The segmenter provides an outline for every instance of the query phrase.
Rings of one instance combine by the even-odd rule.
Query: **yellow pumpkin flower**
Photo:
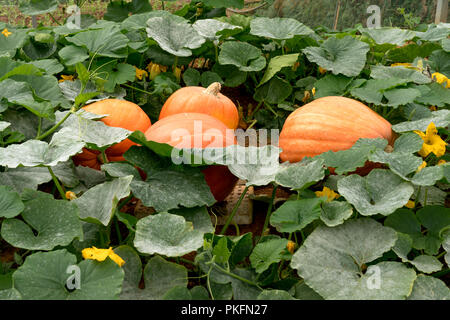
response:
[[[82,255],[84,259],[88,259],[100,261],[103,261],[108,257],[116,263],[121,267],[125,262],[121,257],[114,253],[114,252],[111,246],[107,249],[99,249],[95,247],[91,247],[93,248],[86,248],[82,250]]]
[[[411,200],[410,200],[405,204],[405,208],[406,207],[410,209],[413,209],[415,206],[415,202]]]
[[[136,77],[140,80],[144,79],[143,78],[148,76],[148,75],[147,71],[140,69],[136,67],[135,66],[136,72]]]
[[[428,108],[432,111],[437,111],[437,107],[435,106],[431,106]]]
[[[13,33],[7,30],[9,29],[6,28],[1,32],[5,37],[8,37]]]
[[[156,77],[158,75],[163,72],[166,72],[167,70],[167,66],[164,66],[150,62],[147,66],[146,68],[150,74],[149,78],[150,80],[154,80]]]
[[[311,91],[312,91],[313,96],[315,96],[316,90],[314,86]]]
[[[443,165],[447,162],[446,161],[442,159],[438,161],[437,165]]]
[[[292,70],[295,72],[298,68],[300,66],[300,62],[296,61],[298,62],[294,62],[296,63],[292,66]]]
[[[422,148],[418,153],[423,157],[427,157],[431,152],[435,154],[438,158],[445,154],[446,148],[447,143],[441,139],[435,125],[432,121],[427,128],[425,133],[420,131],[413,131],[421,137],[424,142]]]
[[[416,172],[420,172],[421,170],[427,166],[427,162],[423,161],[421,165],[417,168]]]
[[[295,242],[294,242],[290,240],[289,240],[286,247],[288,251],[292,254],[294,254],[294,250],[296,245]]]
[[[61,75],[61,80],[60,78],[59,82],[69,81],[67,80],[72,81],[74,80],[74,76],[72,75]]]
[[[77,198],[76,194],[72,191],[67,191],[65,194],[66,199],[71,200],[73,200]]]
[[[341,196],[329,188],[324,186],[322,191],[316,191],[315,193],[317,197],[327,197],[327,202],[331,202],[331,201],[340,197]]]
[[[433,81],[434,79],[437,83],[442,84],[447,88],[450,88],[450,79],[448,79],[445,75],[436,72],[432,74]]]

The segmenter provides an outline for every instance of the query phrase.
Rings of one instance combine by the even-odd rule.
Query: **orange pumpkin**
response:
[[[138,130],[144,132],[151,126],[151,121],[145,112],[137,105],[128,101],[117,99],[104,99],[106,100],[97,101],[82,108],[91,113],[102,115],[106,114],[109,115],[100,120],[107,125],[113,127],[118,127],[133,131]],[[101,165],[103,162],[99,151],[91,150],[84,148],[82,153],[77,155],[72,158],[75,164],[78,165],[87,166],[99,170]],[[126,151],[132,146],[137,144],[128,139],[127,139],[110,147],[105,151],[108,161],[121,161],[125,160],[122,155]]]
[[[305,157],[313,157],[324,152],[345,150],[351,148],[356,141],[361,138],[383,138],[387,140],[392,144],[394,137],[390,123],[367,106],[360,102],[349,98],[334,96],[330,96],[317,99],[292,112],[287,118],[281,131],[279,139],[279,145],[282,150],[280,157],[282,161],[296,162],[300,161]]]
[[[216,118],[224,123],[228,128],[235,129],[238,127],[239,121],[239,115],[236,105],[227,97],[220,93],[221,85],[217,82],[213,83],[206,89],[202,87],[194,86],[183,87],[172,94],[167,100],[163,106],[160,113],[159,119],[162,119],[168,116],[184,112],[189,113],[204,113]]]
[[[168,144],[179,149],[202,148],[220,148],[236,144],[236,140],[234,134],[222,122],[211,116],[200,113],[180,113],[163,118],[152,125],[145,133],[147,139],[155,142]],[[202,171],[205,177],[206,182],[210,188],[212,193],[217,201],[223,201],[231,192],[239,179],[229,171],[227,166],[219,165],[213,165],[206,168]]]

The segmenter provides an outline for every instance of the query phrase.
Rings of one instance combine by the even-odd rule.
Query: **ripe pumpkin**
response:
[[[155,142],[168,144],[179,149],[200,148],[220,148],[236,144],[236,140],[233,133],[222,122],[211,116],[200,113],[180,113],[163,118],[152,125],[145,133],[147,139]],[[202,170],[206,181],[212,193],[217,201],[223,201],[231,192],[234,188],[238,180],[229,170],[227,166],[219,165],[212,165]]]
[[[224,123],[228,128],[235,129],[238,127],[239,121],[239,114],[236,105],[227,97],[220,93],[221,87],[220,83],[214,82],[207,88],[196,86],[188,86],[177,90],[169,97],[162,107],[159,118],[159,120],[171,115],[185,112],[188,113],[204,113],[216,118]]]
[[[390,123],[367,106],[360,102],[349,98],[334,96],[330,96],[317,99],[292,112],[287,118],[280,133],[279,141],[279,145],[282,150],[279,158],[283,161],[296,162],[300,161],[305,157],[312,157],[330,150],[334,152],[351,148],[356,141],[361,138],[383,138],[387,140],[392,144],[394,137]]]
[[[128,101],[117,99],[107,99],[98,101],[81,108],[89,112],[100,115],[106,114],[109,115],[100,120],[107,125],[113,127],[118,127],[133,131],[138,130],[144,132],[151,126],[151,121],[145,112],[137,105]],[[77,155],[72,158],[75,164],[78,165],[87,166],[99,170],[101,165],[103,162],[99,151],[91,150],[84,148],[82,153]],[[105,153],[109,161],[123,161],[124,159],[122,155],[126,151],[135,143],[128,139],[126,139],[106,149]]]

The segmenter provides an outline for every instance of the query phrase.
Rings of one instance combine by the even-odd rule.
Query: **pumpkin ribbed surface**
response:
[[[82,108],[91,113],[101,115],[105,114],[109,115],[100,120],[107,125],[113,127],[118,127],[132,131],[138,130],[144,132],[151,126],[151,122],[148,116],[138,105],[128,101],[116,99],[104,99],[106,100],[97,101]],[[76,165],[82,165],[97,169],[100,169],[102,162],[99,156],[99,151],[84,149],[82,153],[72,157]],[[124,160],[123,153],[129,149],[135,143],[128,139],[125,140],[110,147],[105,151],[108,161],[120,161]]]
[[[383,138],[392,143],[393,137],[392,129],[390,123],[367,106],[360,102],[349,98],[332,96],[317,99],[301,107],[288,116],[281,131],[279,141],[279,145],[282,150],[280,157],[282,161],[296,162],[301,160],[305,157],[312,157],[327,151],[336,151],[345,150],[351,148],[356,141],[361,138]]]
[[[227,97],[219,92],[220,90],[220,83],[212,83],[208,88],[206,88],[195,86],[190,86],[179,89],[168,98],[162,108],[160,114],[159,119],[162,119],[168,116],[180,113],[203,113],[211,116],[223,122],[228,128],[235,129],[238,127],[239,121],[239,115],[236,105]]]
[[[163,118],[152,125],[145,133],[147,139],[155,142],[168,144],[179,149],[186,148],[220,148],[236,144],[236,140],[233,133],[222,122],[211,116],[200,113],[182,113]],[[214,165],[208,167],[202,171],[205,177],[206,182],[210,188],[212,193],[217,201],[223,201],[233,189],[238,179],[230,172],[226,166],[218,165]]]

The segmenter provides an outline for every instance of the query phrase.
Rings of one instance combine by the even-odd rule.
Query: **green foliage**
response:
[[[65,26],[29,28],[0,25],[10,31],[0,34],[0,204],[1,246],[16,251],[14,262],[0,267],[0,299],[214,299],[233,300],[280,299],[449,299],[447,278],[450,256],[450,215],[446,201],[449,179],[448,155],[422,157],[419,153],[425,141],[414,131],[425,132],[432,121],[440,138],[448,142],[450,91],[435,73],[450,77],[448,25],[419,25],[417,4],[406,7],[403,0],[395,3],[407,9],[394,16],[384,15],[384,26],[391,17],[393,27],[370,29],[353,25],[366,1],[343,1],[338,27],[352,27],[342,32],[332,32],[330,25],[317,28],[318,17],[330,20],[335,3],[316,1],[268,1],[266,16],[224,15],[226,6],[243,7],[244,1],[192,1],[175,13],[151,9],[148,1],[109,1],[104,21],[83,20],[81,30]],[[147,140],[144,134],[106,125],[100,120],[103,116],[79,111],[86,104],[108,98],[124,99],[138,104],[155,122],[166,99],[183,86],[205,86],[218,81],[224,91],[240,108],[242,126],[259,129],[281,129],[287,116],[310,101],[327,96],[343,96],[359,100],[390,122],[397,138],[391,147],[385,139],[358,139],[350,149],[326,153],[295,163],[279,163],[280,148],[275,145],[231,146],[211,152],[184,154],[201,162],[174,164],[171,158],[177,148]],[[217,204],[203,173],[206,165],[226,165],[232,174],[245,182],[245,193],[252,187],[274,188],[272,195],[252,197],[254,202],[265,201],[268,209],[256,204],[265,221],[263,227],[243,234],[227,222],[220,233],[216,224],[225,206]],[[127,138],[139,145],[130,147],[120,162],[103,163],[98,170],[73,165],[72,157],[86,148],[100,153]],[[101,261],[87,260],[82,252],[86,247],[109,248],[126,262],[120,267],[110,258]],[[31,14],[53,12],[56,1],[25,1],[20,9]],[[82,289],[67,289],[68,267],[80,271]],[[363,176],[354,172],[373,163],[378,167]],[[326,196],[325,186],[337,194],[333,199]],[[288,200],[277,197],[280,189],[289,194]],[[153,208],[143,213],[137,210],[141,205]],[[277,11],[286,16],[270,18]],[[439,140],[436,134],[428,143]]]

